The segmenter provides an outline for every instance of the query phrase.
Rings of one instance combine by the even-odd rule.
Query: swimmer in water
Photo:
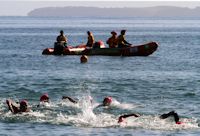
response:
[[[43,94],[40,98],[40,102],[45,102],[49,103],[49,99],[50,99],[47,93]]]
[[[40,103],[36,106],[38,107],[42,104],[49,103],[50,101],[49,102],[50,99],[47,93],[43,94],[40,98]]]
[[[109,97],[105,97],[102,103],[103,104],[98,105],[96,108],[100,107],[104,106],[102,107],[108,106],[109,107],[112,103],[113,100],[112,97],[108,96]]]
[[[15,114],[25,112],[29,112],[30,110],[30,108],[28,106],[28,102],[25,100],[20,101],[20,103],[19,104],[15,102],[10,99],[9,99],[7,100],[6,101],[6,102],[10,111]]]
[[[177,113],[173,111],[170,112],[165,114],[162,114],[160,117],[160,119],[165,119],[171,116],[175,117],[174,118],[175,123],[177,124],[181,124],[183,123],[179,121],[179,117]],[[137,114],[132,113],[134,114],[129,114],[123,115],[118,118],[118,123],[121,123],[125,121],[125,118],[132,117],[132,116],[137,117],[141,117],[139,116],[141,115]]]

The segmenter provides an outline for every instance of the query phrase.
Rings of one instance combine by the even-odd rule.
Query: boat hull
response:
[[[123,48],[87,48],[83,47],[69,48],[65,48],[63,54],[64,55],[95,55],[112,56],[148,56],[150,55],[157,50],[158,46],[159,45],[155,42],[151,42],[141,45],[134,46]],[[53,55],[54,53],[54,49],[52,48],[48,48],[44,50],[42,54],[47,55]]]

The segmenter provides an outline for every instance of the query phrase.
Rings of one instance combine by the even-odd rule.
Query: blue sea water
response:
[[[49,135],[106,135],[110,136],[115,135],[164,135],[171,136],[194,135],[198,136],[200,133],[199,125],[200,121],[200,71],[200,18],[71,18],[48,18],[26,17],[0,17],[0,125],[0,135],[4,136],[11,135]],[[159,44],[158,50],[148,57],[92,56],[89,57],[88,63],[84,64],[80,64],[80,56],[48,56],[42,55],[43,48],[52,47],[61,28],[68,37],[69,44],[74,46],[82,43],[86,43],[87,39],[86,31],[92,31],[96,40],[102,40],[105,42],[110,35],[110,31],[114,30],[119,33],[122,28],[127,30],[127,40],[135,45],[142,44],[153,40]],[[9,112],[5,102],[9,98],[16,100],[27,99],[33,111],[29,113],[14,115]],[[174,110],[179,114],[181,119],[184,123],[180,125],[176,125],[172,118],[162,120],[157,117],[162,114],[168,112]],[[133,118],[127,119],[127,123],[119,125],[116,121],[121,114],[138,113],[142,115],[140,118]],[[112,96],[114,105],[110,108],[102,108],[96,109],[95,106],[101,103],[105,96]],[[39,98],[44,93],[48,93],[51,99],[51,103],[39,108],[34,107],[39,103]],[[64,101],[60,98],[65,95],[80,99],[78,104],[72,104],[68,101]],[[93,96],[93,105],[88,100],[88,96]]]

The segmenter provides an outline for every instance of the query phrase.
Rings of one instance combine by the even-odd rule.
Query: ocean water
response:
[[[30,135],[46,135],[50,136],[57,135],[106,135],[110,136],[117,135],[150,135],[154,136],[161,135],[171,136],[194,135],[198,136],[200,132],[199,126],[200,122],[200,37],[200,18],[71,18],[45,18],[23,17],[0,17],[0,126],[0,135],[4,136],[11,135],[15,136]],[[48,56],[42,55],[43,48],[52,47],[61,28],[68,37],[69,44],[74,46],[82,43],[86,43],[88,30],[92,31],[97,41],[102,40],[105,42],[110,35],[110,31],[114,30],[119,33],[122,28],[127,30],[127,40],[135,45],[142,44],[153,40],[159,44],[158,50],[148,57],[92,56],[89,57],[88,63],[84,64],[80,64],[80,56]],[[5,102],[8,98],[18,101],[26,98],[33,110],[29,113],[12,115],[9,111]],[[162,120],[157,117],[172,110],[176,111],[180,116],[180,120],[185,123],[176,126],[172,118]],[[119,124],[117,122],[119,115],[138,112],[142,116],[138,118],[131,118],[127,119],[127,123]],[[113,105],[109,108],[94,108],[107,96],[113,96]],[[46,104],[39,108],[35,107],[39,102],[40,96],[44,93],[48,93],[51,100],[50,104]],[[79,99],[78,104],[73,104],[68,101],[64,101],[60,98],[65,95]],[[93,104],[88,99],[89,95],[93,98]]]

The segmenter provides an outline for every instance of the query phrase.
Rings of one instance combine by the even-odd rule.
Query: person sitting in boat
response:
[[[109,48],[116,48],[118,43],[117,37],[117,33],[114,31],[111,32],[112,36],[105,42],[109,45]]]
[[[56,37],[58,38],[56,39],[57,41],[54,45],[54,53],[57,54],[62,54],[65,47],[67,47],[67,38],[64,34],[63,30],[61,30],[60,33],[60,35]]]
[[[121,30],[121,34],[119,35],[117,39],[118,41],[118,47],[121,48],[128,47],[132,44],[128,43],[125,39],[125,36],[126,30]]]
[[[15,102],[10,99],[9,99],[7,100],[6,101],[6,102],[10,111],[15,114],[25,112],[29,112],[30,110],[30,108],[28,106],[28,102],[25,100],[20,101],[20,103],[19,104]]]
[[[86,46],[87,47],[91,47],[92,49],[94,42],[95,44],[95,40],[93,35],[92,32],[88,31],[87,32],[88,36],[88,40]]]
[[[177,124],[181,124],[183,123],[179,121],[179,117],[177,113],[173,111],[170,112],[165,114],[163,114],[158,118],[163,119],[165,119],[171,116],[175,117],[174,118],[175,123]],[[129,114],[121,115],[118,119],[118,123],[126,122],[125,121],[125,119],[129,117],[140,117],[140,115],[139,114],[131,113],[133,114]]]

